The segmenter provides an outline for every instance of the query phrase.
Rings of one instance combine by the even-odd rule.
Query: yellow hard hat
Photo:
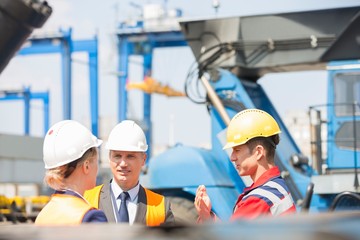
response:
[[[264,111],[257,109],[246,109],[236,114],[231,120],[227,130],[227,141],[223,149],[228,149],[240,145],[244,144],[251,139],[257,137],[268,137],[277,134],[281,132],[279,127],[276,121],[271,115]]]

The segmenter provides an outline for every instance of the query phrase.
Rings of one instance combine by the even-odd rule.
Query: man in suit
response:
[[[110,133],[106,147],[109,151],[110,166],[113,176],[110,182],[103,184],[85,192],[85,198],[95,207],[103,210],[109,222],[124,222],[131,225],[136,224],[144,224],[148,226],[156,226],[164,224],[174,224],[175,220],[174,216],[170,207],[170,202],[163,196],[153,192],[143,187],[139,182],[139,178],[141,170],[145,163],[147,155],[146,152],[148,148],[144,132],[134,121],[125,120],[116,125]]]

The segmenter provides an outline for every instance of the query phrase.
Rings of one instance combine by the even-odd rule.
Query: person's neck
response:
[[[82,196],[83,196],[85,191],[85,187],[81,184],[83,182],[79,179],[73,178],[69,178],[66,184],[66,189],[74,191],[78,193]]]
[[[263,163],[265,164],[260,164],[258,167],[256,172],[252,175],[251,176],[251,180],[252,178],[253,182],[255,182],[267,171],[273,167],[274,167],[274,165],[267,163]]]
[[[132,185],[131,186],[122,184],[118,184],[121,189],[125,192],[126,192],[134,188],[138,185],[138,181],[136,184]]]

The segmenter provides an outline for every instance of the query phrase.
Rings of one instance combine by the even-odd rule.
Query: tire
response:
[[[170,200],[171,204],[171,208],[174,215],[176,224],[185,225],[191,225],[196,224],[196,223],[198,216],[196,209],[193,202],[189,200],[184,198],[168,196],[167,198]]]

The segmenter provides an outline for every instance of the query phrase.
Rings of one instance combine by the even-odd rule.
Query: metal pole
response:
[[[152,134],[151,113],[151,101],[152,99],[151,94],[144,92],[143,97],[144,98],[143,103],[143,120],[146,126],[144,130],[149,147],[147,153],[149,157],[147,159],[147,163],[152,153]],[[143,54],[143,72],[144,77],[147,76],[151,77],[152,63],[152,53],[153,49],[152,45],[150,49],[150,53],[147,53]]]
[[[321,111],[316,109],[312,107],[310,107],[309,114],[310,118],[311,148],[311,154],[314,160],[312,166],[313,164],[313,168],[317,170],[318,174],[321,175],[322,173],[322,143],[322,138],[321,136],[322,128]]]
[[[29,135],[30,133],[30,88],[28,87],[26,87],[23,92],[24,100],[24,108],[25,126],[25,135]]]
[[[99,118],[99,102],[98,83],[99,85],[98,76],[98,51],[97,47],[98,45],[97,36],[94,40],[94,48],[90,50],[88,48],[89,64],[90,88],[90,104],[91,104],[90,108],[91,116],[91,127],[92,131],[95,136],[99,136],[99,126],[98,122]]]
[[[231,120],[218,96],[210,84],[207,78],[203,75],[200,79],[204,86],[210,99],[216,110],[217,110],[225,124],[228,126]]]
[[[128,75],[128,63],[131,52],[130,48],[131,48],[130,44],[127,38],[125,37],[119,37],[118,49],[119,53],[119,72],[121,73],[119,77],[118,76],[119,84],[119,100],[118,107],[119,105],[118,121],[120,122],[123,120],[127,119],[127,98],[126,83]]]
[[[47,91],[44,95],[43,101],[44,107],[44,135],[45,135],[49,128],[49,121],[50,123],[49,116],[50,112],[49,109],[49,105],[50,101],[49,96],[49,91]]]
[[[61,48],[62,66],[62,84],[63,90],[62,88],[63,94],[63,118],[66,119],[71,119],[71,105],[72,99],[71,88],[72,90],[71,84],[72,80],[71,79],[71,51],[72,53],[71,46],[71,28],[65,37],[62,40]]]
[[[354,139],[354,170],[355,174],[354,185],[356,191],[359,187],[358,173],[357,168],[357,137],[356,120],[356,116],[355,118],[357,102],[354,102],[353,107],[353,117]]]

